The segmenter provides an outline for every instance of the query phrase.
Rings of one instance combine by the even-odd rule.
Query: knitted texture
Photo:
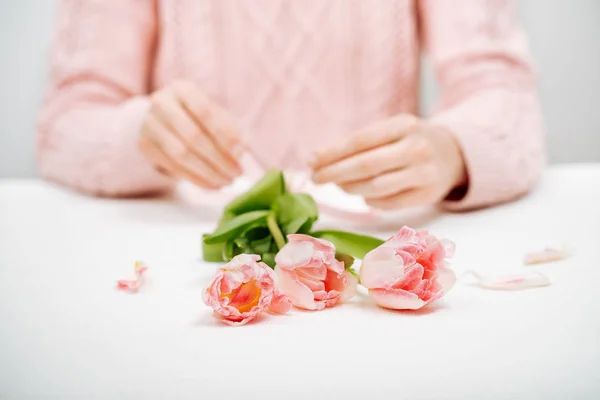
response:
[[[432,60],[441,89],[440,101],[433,115],[423,117],[454,134],[462,147],[470,179],[467,194],[461,201],[447,204],[459,210],[507,201],[527,192],[538,178],[544,162],[541,118],[526,38],[516,22],[511,0],[192,0],[63,0],[57,15],[48,94],[41,111],[38,135],[39,166],[45,177],[98,195],[133,195],[166,189],[173,183],[151,167],[137,149],[138,130],[147,110],[149,93],[182,78],[196,82],[203,91],[232,114],[252,152],[265,167],[302,168],[307,157],[318,145],[350,134],[369,123],[401,113],[419,114],[418,103],[420,56],[424,52]]]

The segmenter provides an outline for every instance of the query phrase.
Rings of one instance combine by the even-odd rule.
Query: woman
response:
[[[178,179],[186,179],[204,188],[219,189],[243,172],[238,160],[247,150],[266,168],[312,168],[315,183],[334,182],[348,192],[361,195],[375,208],[391,209],[436,203],[454,209],[471,209],[511,200],[527,192],[537,180],[544,162],[541,119],[526,39],[515,21],[513,2],[506,0],[357,0],[261,1],[253,0],[153,0],[91,1],[63,0],[60,8],[53,50],[50,89],[41,114],[38,141],[39,164],[44,177],[96,195],[127,196],[167,190]],[[432,59],[442,94],[434,115],[418,117],[419,56],[423,50]]]

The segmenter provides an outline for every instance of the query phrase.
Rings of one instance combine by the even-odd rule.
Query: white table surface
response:
[[[551,167],[537,189],[523,200],[497,208],[465,214],[408,214],[388,223],[381,236],[387,236],[395,224],[405,222],[456,241],[457,252],[453,265],[458,273],[470,268],[485,273],[506,273],[525,269],[521,263],[524,252],[551,244],[567,243],[574,255],[565,261],[534,267],[552,279],[552,286],[517,292],[488,291],[472,285],[466,277],[435,307],[412,313],[385,311],[359,297],[349,304],[319,312],[294,311],[286,316],[266,316],[264,321],[237,328],[218,324],[201,301],[201,290],[213,273],[216,265],[200,261],[200,235],[214,226],[219,210],[187,204],[180,200],[101,200],[82,196],[39,181],[0,180],[0,398],[192,398],[199,399],[286,398],[503,399],[600,399],[600,164]],[[146,261],[152,281],[143,292],[131,296],[115,289],[115,280],[129,274],[135,259]],[[322,226],[335,226],[334,222],[325,220]]]

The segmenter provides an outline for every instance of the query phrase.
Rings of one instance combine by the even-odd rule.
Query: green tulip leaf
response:
[[[251,254],[260,254],[267,253],[270,251],[272,243],[273,243],[273,237],[269,236],[262,239],[255,240],[251,242],[250,243]]]
[[[229,241],[225,243],[223,250],[223,261],[230,261],[236,255],[241,253],[236,252],[237,248],[237,244],[233,241]]]
[[[347,254],[337,252],[336,255],[336,260],[344,262],[344,265],[345,269],[349,269],[354,264],[355,260],[355,258]]]
[[[249,246],[249,240],[245,237],[241,236],[234,239],[233,242],[236,246],[241,248],[245,248]]]
[[[355,258],[362,259],[370,251],[384,243],[384,241],[378,238],[349,232],[334,230],[322,230],[310,233],[312,236],[330,241],[335,246],[337,251],[340,253],[346,254]]]
[[[243,194],[232,200],[225,208],[225,215],[230,214],[239,215],[251,211],[262,210],[266,210],[270,209],[272,204],[276,198],[285,193],[285,182],[282,172],[274,169],[268,171],[253,187]]]
[[[205,261],[212,262],[220,262],[225,261],[223,257],[224,243],[208,244],[204,242],[202,244],[203,258]]]
[[[261,260],[270,267],[273,268],[275,267],[275,257],[276,253],[270,252],[269,253],[265,253],[261,255]]]
[[[277,198],[271,207],[277,216],[277,221],[284,235],[299,233],[309,233],[314,223],[318,218],[318,209],[314,200],[310,195],[303,193],[285,193]]]
[[[260,255],[263,262],[274,269],[275,263],[275,255],[286,244],[286,235],[298,233],[307,234],[330,241],[337,247],[337,259],[343,262],[348,271],[356,258],[362,259],[368,252],[382,244],[383,240],[374,237],[336,230],[325,230],[310,232],[318,217],[318,208],[313,198],[306,193],[287,193],[283,173],[277,170],[270,170],[251,188],[245,193],[237,197],[226,205],[217,227],[213,233],[203,236],[203,257],[205,261],[214,262],[228,261],[237,255],[244,253]]]
[[[237,238],[239,235],[250,227],[262,224],[266,224],[266,220],[271,211],[266,210],[258,210],[244,213],[234,217],[219,226],[214,233],[205,236],[203,241],[207,244],[212,244],[229,241],[227,240]]]
[[[259,225],[250,227],[247,231],[243,232],[243,236],[252,242],[253,241],[263,239],[267,237],[270,237],[270,232],[266,224],[261,224]]]

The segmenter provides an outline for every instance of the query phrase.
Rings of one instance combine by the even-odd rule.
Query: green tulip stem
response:
[[[286,244],[285,239],[276,221],[275,215],[272,211],[267,217],[267,226],[279,250]]]

